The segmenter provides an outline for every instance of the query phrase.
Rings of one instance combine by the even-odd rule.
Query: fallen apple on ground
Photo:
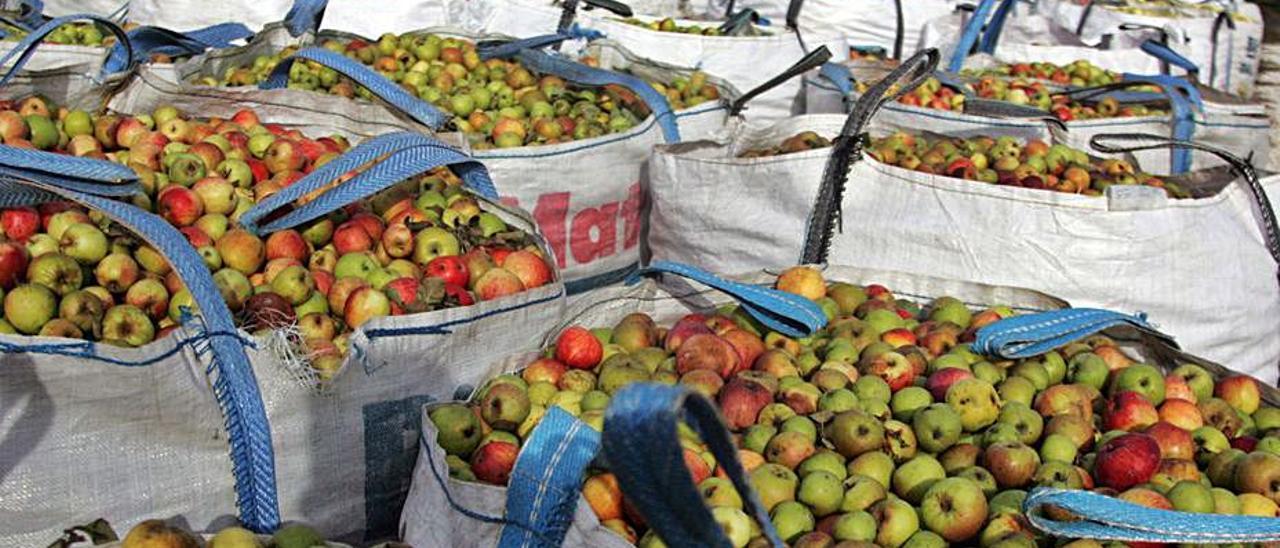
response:
[[[733,432],[740,459],[777,529],[791,546],[1035,546],[1053,542],[1032,529],[1020,509],[1028,490],[1040,486],[1087,489],[1151,507],[1278,517],[1280,454],[1280,437],[1280,410],[1260,402],[1258,381],[1240,375],[1215,381],[1199,365],[1183,364],[1164,376],[1132,357],[1114,340],[1099,334],[1032,358],[1009,360],[979,356],[968,347],[978,328],[1015,314],[1003,305],[978,310],[945,295],[924,304],[897,297],[885,286],[827,282],[817,270],[797,266],[778,277],[776,287],[815,300],[828,313],[829,326],[808,338],[794,339],[766,330],[735,305],[688,315],[664,327],[642,312],[629,314],[612,326],[571,326],[527,369],[493,378],[467,402],[440,404],[429,413],[453,478],[504,485],[526,440],[549,408],[559,407],[599,431],[610,398],[630,382],[680,383],[711,397]],[[743,510],[743,499],[695,432],[682,424],[678,431],[686,468],[733,546],[767,547],[758,525]],[[665,546],[625,497],[608,468],[590,468],[581,495],[604,525],[642,548]],[[1191,432],[1157,415],[1157,410],[1184,424],[1201,424]],[[1231,447],[1247,442],[1258,447],[1251,453]]]

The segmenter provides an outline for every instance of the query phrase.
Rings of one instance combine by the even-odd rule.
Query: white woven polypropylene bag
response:
[[[43,0],[43,14],[52,17],[89,13],[122,22],[126,20],[129,12],[130,0]]]
[[[178,4],[168,0],[129,0],[128,12],[130,21],[142,25],[156,26],[181,32],[193,30],[224,22],[240,22],[255,32],[273,22],[281,21],[294,5],[294,0],[228,0],[202,3],[198,5]]]
[[[453,479],[449,476],[443,449],[435,442],[436,428],[426,415],[429,408],[422,410],[422,446],[401,521],[404,541],[414,546],[490,547],[497,545],[503,530],[507,488]],[[614,286],[598,290],[574,304],[563,322],[546,326],[548,345],[568,325],[594,326],[612,325],[628,314],[639,312],[648,314],[661,324],[669,324],[692,312],[707,312],[734,300],[720,292],[695,282],[665,280],[661,282],[647,281],[631,286]],[[917,300],[950,294],[972,304],[1004,304],[1022,311],[1035,311],[1061,308],[1066,304],[1051,297],[1030,291],[858,268],[830,266],[823,271],[827,279],[863,284],[876,283],[886,285],[897,295]],[[583,499],[579,498],[563,545],[608,548],[624,548],[631,545],[601,524]],[[487,378],[519,370],[536,358],[537,353],[524,353],[494,362],[486,371]],[[754,284],[769,284],[776,274],[753,271],[729,279]]]
[[[283,515],[317,525],[326,535],[356,541],[393,537],[416,447],[419,408],[425,402],[450,399],[458,386],[477,384],[484,366],[514,350],[539,344],[542,326],[561,317],[565,292],[557,271],[555,283],[502,299],[428,313],[382,318],[369,322],[351,338],[351,352],[338,377],[322,392],[296,380],[296,373],[281,369],[258,372],[278,447],[284,447],[277,474],[293,474],[290,481],[278,481]],[[271,92],[244,95],[249,102],[220,94],[183,95],[159,82],[112,103],[114,111],[127,114],[151,111],[161,104],[177,104],[186,112],[225,117],[242,108],[253,108],[265,123],[279,123],[310,135],[343,134],[356,144],[369,137],[412,128],[392,124],[352,123],[347,110],[324,112],[315,108],[290,109],[271,101]],[[526,213],[482,202],[514,227],[537,234],[537,226]],[[488,344],[491,333],[503,331],[503,346]]]
[[[842,36],[850,46],[880,46],[892,55],[899,35],[897,20],[897,0],[805,0],[799,13],[798,22],[801,33],[807,37],[810,33]],[[929,20],[952,12],[959,3],[954,0],[901,0],[903,20],[901,41],[903,58],[915,53],[919,47],[922,27]],[[781,26],[791,2],[781,0],[736,0],[735,9],[752,8]],[[726,4],[726,0],[709,0],[718,7]]]
[[[835,232],[827,261],[1050,291],[1079,305],[1143,312],[1192,352],[1274,383],[1280,354],[1276,324],[1280,306],[1277,266],[1266,245],[1267,231],[1248,186],[1238,180],[1202,199],[1168,200],[1158,191],[1118,194],[1104,198],[983,184],[905,170],[865,158],[851,166],[840,211],[843,224]],[[796,261],[803,250],[819,185],[810,175],[825,172],[830,149],[746,160],[735,158],[741,150],[763,141],[769,145],[803,127],[831,137],[838,122],[813,116],[808,126],[780,126],[771,134],[741,138],[728,146],[684,145],[657,150],[651,162],[652,215],[648,240],[654,259],[682,260],[719,269],[774,267]],[[772,249],[772,253],[755,257],[740,250]],[[1263,187],[1274,190],[1280,177],[1264,179]],[[931,131],[947,134],[934,124]]]
[[[841,207],[844,222],[834,234],[828,260],[917,273],[1051,291],[1077,305],[1147,313],[1151,321],[1178,340],[1185,349],[1271,383],[1276,382],[1280,343],[1277,327],[1280,304],[1276,262],[1268,251],[1263,225],[1252,196],[1243,182],[1232,182],[1211,197],[1167,201],[1160,192],[1120,193],[1101,198],[981,184],[919,173],[863,159],[851,168]],[[1261,181],[1269,194],[1276,195],[1280,177]]]
[[[1259,69],[1263,31],[1263,20],[1259,6],[1251,2],[1231,1],[1236,17],[1240,19],[1229,24],[1210,11],[1184,6],[1164,15],[1147,13],[1143,14],[1119,12],[1100,5],[1090,11],[1080,34],[1087,40],[1095,40],[1103,34],[1116,32],[1120,25],[1127,23],[1152,26],[1163,29],[1169,36],[1169,46],[1195,63],[1200,69],[1200,80],[1207,85],[1243,97],[1251,97]],[[1079,3],[1068,0],[1046,0],[1040,8],[1041,12],[1071,31],[1077,30],[1085,10]]]
[[[622,22],[619,17],[597,10],[577,12],[576,21],[578,25],[600,33],[639,57],[675,66],[696,68],[727,81],[742,92],[760,85],[801,59],[806,52],[826,45],[836,60],[848,56],[848,45],[838,35],[818,33],[802,34],[804,46],[793,31],[783,29],[780,21],[775,26],[755,28],[748,36],[710,36],[656,31]],[[472,0],[452,15],[452,22],[471,29],[523,37],[555,32],[561,9],[533,0]],[[792,80],[776,87],[753,100],[746,114],[749,119],[767,121],[780,119],[800,111],[802,97],[801,80]],[[677,20],[678,24],[709,25],[704,21]]]

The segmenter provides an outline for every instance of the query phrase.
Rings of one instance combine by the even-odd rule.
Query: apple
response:
[[[57,296],[45,286],[37,284],[24,284],[16,287],[4,295],[4,318],[19,332],[30,335],[39,332],[44,325],[54,318],[57,311]]]
[[[1261,400],[1260,392],[1256,382],[1253,378],[1243,375],[1233,375],[1219,381],[1214,390],[1214,395],[1226,402],[1233,408],[1242,413],[1249,415],[1258,410]]]
[[[83,280],[83,271],[79,264],[72,258],[66,255],[54,252],[42,254],[29,263],[26,274],[27,281],[32,283],[41,285],[54,291],[57,295],[62,296],[68,294],[82,286]]]
[[[1196,398],[1196,402],[1207,400],[1214,395],[1214,382],[1212,376],[1205,370],[1198,365],[1187,363],[1179,366],[1172,371],[1171,374],[1181,377],[1187,384]]]
[[[106,236],[97,226],[87,223],[76,223],[66,228],[59,240],[59,251],[83,265],[93,265],[99,262],[107,255],[109,248]]]
[[[1154,407],[1142,394],[1132,391],[1122,391],[1115,394],[1107,401],[1104,419],[1105,428],[1109,430],[1123,430],[1130,431],[1143,429],[1156,423],[1159,419],[1158,413]]]
[[[483,445],[476,450],[471,459],[471,470],[477,479],[496,485],[506,485],[518,455],[518,448],[516,444],[503,441],[495,441]]]
[[[947,404],[954,408],[960,416],[962,426],[966,432],[974,432],[991,424],[998,418],[1000,401],[995,389],[990,383],[974,378],[960,380],[951,385],[946,394]]]
[[[540,256],[529,251],[519,250],[508,255],[502,263],[501,267],[516,275],[526,289],[540,287],[550,282],[552,278],[552,272],[546,261]]]
[[[1160,464],[1160,446],[1154,438],[1146,434],[1138,433],[1125,433],[1103,444],[1099,449],[1095,460],[1093,474],[1100,484],[1118,490],[1124,490],[1147,481],[1154,475]]]
[[[775,286],[778,290],[799,295],[814,301],[826,296],[826,285],[821,275],[818,271],[808,267],[798,266],[786,270],[779,276]]]
[[[412,255],[413,261],[420,266],[424,266],[437,257],[446,256],[457,256],[460,252],[460,244],[456,236],[441,227],[429,227],[417,233],[414,238],[414,245]],[[479,275],[473,271],[472,276]]]
[[[300,265],[293,265],[287,267],[273,278],[270,283],[271,290],[280,295],[296,307],[306,301],[315,288],[315,281],[308,270]]]
[[[332,239],[335,248],[340,255],[369,251],[374,248],[375,240],[365,228],[360,224],[352,221],[348,221],[340,225],[335,229]]]
[[[343,310],[345,323],[354,330],[368,321],[375,318],[389,315],[391,311],[391,302],[383,292],[371,287],[360,287],[352,292],[347,299]]]
[[[488,270],[475,281],[475,291],[480,300],[487,301],[522,292],[525,288],[516,275],[503,268],[493,268]]]
[[[140,309],[132,305],[122,304],[107,309],[102,322],[102,333],[103,341],[124,346],[137,347],[142,346],[152,341],[155,335],[155,327],[148,315]]]
[[[563,331],[556,340],[555,347],[555,356],[558,361],[572,368],[581,369],[593,369],[600,361],[603,354],[603,346],[598,339],[587,330],[576,325]]]
[[[899,547],[906,543],[919,529],[919,518],[915,509],[908,503],[900,499],[885,499],[872,507],[871,514],[876,517],[878,526],[875,544],[879,546],[892,547]]]
[[[983,457],[984,464],[989,469],[997,484],[1004,489],[1024,487],[1029,484],[1040,465],[1040,459],[1035,450],[1019,442],[1003,442],[993,444],[987,447]]]
[[[964,478],[953,477],[937,481],[924,495],[920,508],[921,519],[926,527],[950,542],[962,542],[975,536],[981,529],[986,519],[988,510],[987,501],[978,485],[972,481]]]
[[[754,469],[750,474],[750,480],[758,495],[765,509],[771,511],[781,503],[794,500],[799,480],[793,471],[783,466],[772,463],[765,463]]]
[[[162,282],[152,278],[144,278],[136,283],[127,290],[124,301],[144,312],[152,319],[159,320],[167,314],[170,294],[168,290]]]
[[[0,211],[0,227],[7,238],[23,243],[40,229],[40,216],[35,209],[27,207],[25,208],[10,208]]]
[[[224,265],[238,271],[247,276],[255,274],[265,261],[265,246],[260,238],[242,229],[237,228],[227,231],[215,244],[216,249],[222,257]]]

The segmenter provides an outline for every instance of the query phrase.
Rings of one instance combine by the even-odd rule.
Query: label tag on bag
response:
[[[1160,188],[1143,185],[1112,185],[1106,188],[1106,195],[1108,202],[1108,209],[1112,211],[1129,211],[1159,209],[1164,208],[1167,204],[1168,198],[1166,192]]]

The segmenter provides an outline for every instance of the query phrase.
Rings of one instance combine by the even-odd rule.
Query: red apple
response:
[[[603,353],[603,344],[588,330],[578,326],[572,326],[561,333],[556,342],[555,349],[556,359],[570,367],[578,369],[590,369],[595,367],[601,360]]]
[[[1160,447],[1154,438],[1148,435],[1139,433],[1128,433],[1112,439],[1099,448],[1094,466],[1094,476],[1101,485],[1118,490],[1124,490],[1149,480],[1160,466]]]
[[[502,268],[510,271],[518,277],[525,288],[530,289],[542,286],[550,282],[552,277],[551,269],[543,258],[531,252],[522,250],[513,252],[506,257],[501,264]]]
[[[460,256],[441,256],[433,259],[426,265],[425,272],[426,277],[438,278],[449,284],[464,287],[468,284],[470,277],[466,265]]]

